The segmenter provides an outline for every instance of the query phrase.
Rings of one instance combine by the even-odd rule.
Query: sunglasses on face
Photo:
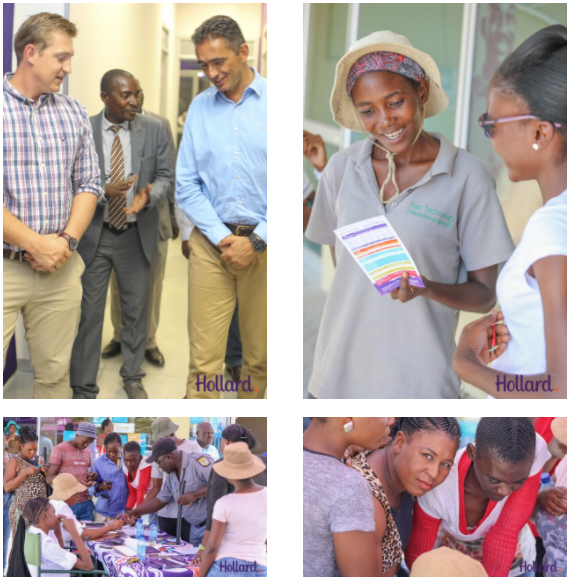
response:
[[[532,115],[524,115],[501,118],[494,120],[488,119],[488,113],[486,112],[478,118],[478,124],[482,127],[487,138],[492,138],[492,135],[490,131],[489,127],[493,125],[507,122],[514,121],[530,119],[540,119],[539,117]],[[549,122],[558,128],[562,127],[561,123]]]

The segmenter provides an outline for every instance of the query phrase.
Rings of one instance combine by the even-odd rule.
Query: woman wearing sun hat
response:
[[[335,247],[337,265],[321,323],[309,391],[313,398],[459,398],[460,381],[452,368],[458,310],[486,312],[495,304],[495,285],[499,264],[510,256],[513,246],[495,190],[491,174],[479,159],[451,144],[442,134],[423,131],[423,120],[445,111],[450,100],[442,88],[438,67],[430,56],[414,48],[406,37],[384,30],[357,41],[338,64],[331,102],[334,120],[344,127],[365,133],[367,138],[332,156],[322,175],[306,236],[315,242]],[[407,275],[402,277],[400,287],[387,296],[380,296],[353,258],[336,239],[334,229],[377,216],[386,216],[416,263],[424,283],[424,288],[409,286]]]
[[[70,507],[76,504],[81,493],[86,491],[87,487],[79,483],[72,474],[62,473],[55,477],[52,484],[53,488],[53,493],[49,498],[50,502],[54,508],[57,516],[63,516],[74,521],[77,529],[82,539],[87,540],[95,539],[103,536],[109,532],[121,529],[125,523],[120,520],[113,521],[102,527],[94,528],[86,528],[84,524],[76,518]],[[64,542],[69,542],[72,538],[71,534],[62,527],[62,535]]]
[[[542,490],[537,498],[540,509],[536,518],[536,524],[537,530],[543,541],[546,551],[543,562],[544,577],[567,577],[567,508],[566,495],[563,500],[560,495],[567,492],[567,454],[559,464],[553,476],[554,487]],[[552,431],[556,440],[567,447],[567,417],[556,417],[552,423]]]
[[[214,470],[229,481],[234,486],[235,491],[219,499],[214,506],[212,527],[204,552],[199,576],[208,576],[213,577],[230,576],[267,577],[266,547],[267,535],[267,488],[256,484],[253,478],[267,469],[261,459],[252,454],[247,444],[241,442],[227,445],[223,450],[224,460],[213,465]]]

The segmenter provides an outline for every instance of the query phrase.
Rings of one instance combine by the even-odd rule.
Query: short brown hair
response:
[[[15,36],[14,41],[14,48],[17,59],[18,66],[23,59],[25,47],[31,44],[35,46],[40,54],[46,48],[52,44],[52,33],[59,31],[74,39],[77,35],[77,28],[73,23],[58,14],[43,12],[34,15],[27,19],[21,26]]]
[[[196,45],[207,40],[211,40],[217,38],[224,38],[229,48],[238,55],[241,45],[245,43],[245,40],[238,23],[228,16],[219,15],[212,17],[201,24],[195,31],[191,38],[192,42]]]

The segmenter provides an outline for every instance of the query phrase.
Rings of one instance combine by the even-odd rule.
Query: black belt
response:
[[[128,222],[124,223],[121,227],[117,228],[111,225],[107,222],[104,222],[103,225],[104,227],[114,234],[120,234],[125,232],[132,228],[136,227],[137,226],[137,222]]]
[[[225,224],[225,226],[230,229],[233,235],[238,236],[249,236],[255,230],[256,226],[250,225]]]
[[[6,259],[15,260],[20,262],[21,263],[29,263],[28,259],[24,256],[24,251],[12,251],[4,248],[3,253],[3,258]]]

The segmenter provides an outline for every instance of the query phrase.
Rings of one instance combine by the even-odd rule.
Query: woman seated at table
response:
[[[56,516],[56,511],[47,498],[39,497],[28,501],[24,509],[23,515],[26,521],[31,523],[30,532],[41,536],[41,569],[68,571],[74,569],[93,571],[93,564],[88,550],[79,533],[73,520]],[[63,540],[60,528],[60,523],[70,535],[78,549],[78,554],[67,551],[63,548]],[[69,577],[69,574],[44,574],[41,576],[58,577]]]
[[[121,529],[125,523],[121,520],[116,520],[109,523],[102,527],[94,528],[90,528],[82,522],[77,520],[73,512],[70,507],[75,505],[80,494],[87,489],[84,485],[80,484],[72,474],[62,473],[55,477],[53,481],[53,493],[49,498],[50,502],[54,508],[58,517],[62,516],[74,521],[76,528],[82,539],[87,540],[97,539],[112,531],[116,531]],[[70,534],[64,528],[62,535],[64,542],[69,542],[72,538]]]
[[[127,503],[127,509],[130,510],[141,505],[144,501],[146,495],[151,486],[151,479],[152,465],[145,463],[146,458],[141,453],[141,448],[138,442],[132,441],[126,443],[123,449],[123,468],[129,491]]]
[[[203,556],[199,576],[209,577],[229,576],[228,571],[234,576],[267,576],[266,544],[267,538],[267,488],[256,484],[253,478],[267,469],[262,461],[251,453],[246,443],[234,443],[226,446],[223,452],[224,458],[222,462],[214,464],[213,470],[228,480],[234,487],[234,492],[219,499],[214,506],[212,527]]]
[[[128,486],[123,472],[122,443],[120,434],[112,432],[105,437],[104,444],[105,454],[97,459],[93,465],[93,470],[97,475],[97,481],[95,495],[98,499],[95,509],[95,522],[103,522],[114,519],[119,515],[125,512],[128,498]]]

